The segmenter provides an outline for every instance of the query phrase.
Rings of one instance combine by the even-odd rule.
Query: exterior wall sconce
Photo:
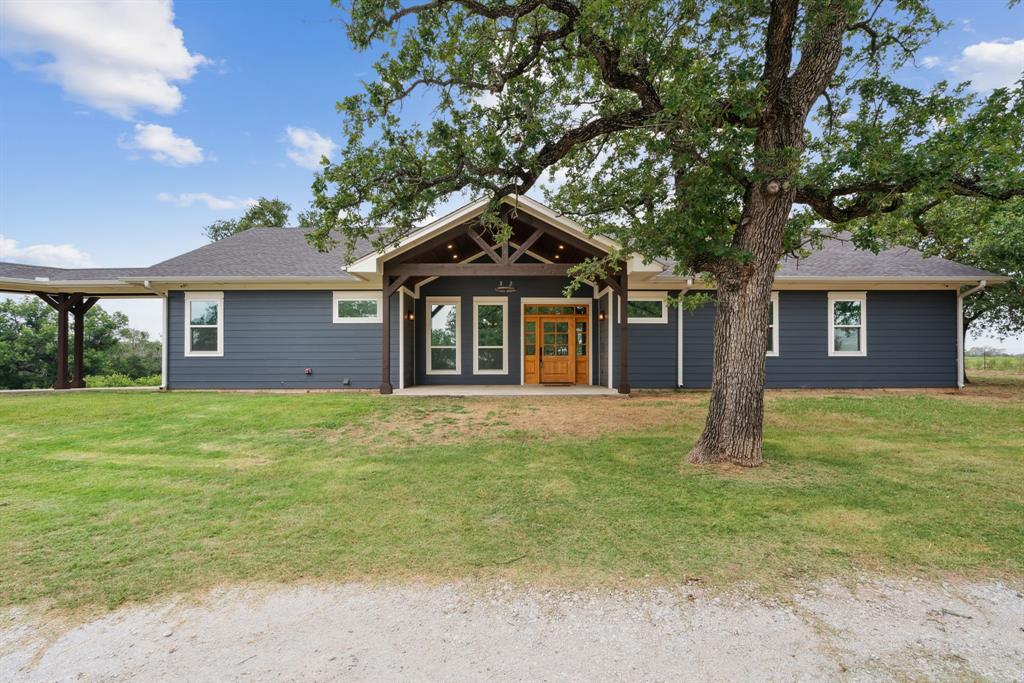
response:
[[[599,321],[603,321],[606,319],[606,315],[604,311],[603,310],[598,312],[598,319]]]
[[[404,318],[408,321],[410,321],[414,320],[414,312],[410,311],[405,314]]]

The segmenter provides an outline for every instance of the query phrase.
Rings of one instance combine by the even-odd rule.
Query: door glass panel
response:
[[[524,343],[526,356],[532,356],[536,355],[536,321],[527,321],[525,324],[525,338]]]
[[[576,321],[576,356],[587,356],[587,325],[586,321]]]
[[[553,321],[543,323],[543,356],[569,356],[569,322],[564,322]]]

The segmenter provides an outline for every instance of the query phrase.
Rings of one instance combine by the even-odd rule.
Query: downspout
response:
[[[960,389],[964,388],[965,384],[964,339],[963,314],[963,301],[966,298],[986,288],[987,280],[981,280],[978,285],[962,293],[958,293],[957,300],[957,356],[958,366],[957,385]]]
[[[143,288],[161,297],[162,305],[162,324],[161,355],[161,383],[159,387],[161,391],[167,390],[168,366],[168,297],[167,292],[161,292],[153,288],[149,280],[144,280],[142,284]]]
[[[693,282],[693,278],[688,278],[686,287],[680,290],[679,295],[679,299],[680,303],[677,307],[677,388],[682,388],[684,385],[684,370],[683,366],[684,360],[683,335],[683,298],[692,286]]]

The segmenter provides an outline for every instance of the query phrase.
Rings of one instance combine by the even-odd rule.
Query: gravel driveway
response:
[[[0,681],[241,680],[356,680],[417,681],[526,680],[535,681],[800,680],[983,679],[1007,681],[1024,679],[1024,598],[1019,587],[1000,583],[943,584],[872,579],[851,587],[832,582],[809,585],[783,598],[768,599],[740,591],[714,595],[691,586],[676,589],[552,591],[502,585],[372,586],[364,584],[229,588],[201,596],[121,609],[72,628],[19,609],[0,613]]]

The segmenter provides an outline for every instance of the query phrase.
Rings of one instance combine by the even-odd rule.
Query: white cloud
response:
[[[157,199],[162,202],[173,203],[182,207],[189,207],[196,203],[205,203],[208,209],[215,210],[221,210],[245,208],[255,205],[257,200],[249,198],[244,199],[232,196],[220,197],[205,192],[195,193],[180,193],[176,195],[168,192],[162,192],[157,195]]]
[[[148,153],[150,157],[158,162],[181,166],[201,163],[205,159],[202,148],[196,145],[191,139],[175,135],[174,131],[169,127],[152,124],[135,124],[133,138],[122,136],[118,143],[124,148]]]
[[[0,261],[19,263],[33,265],[66,268],[76,268],[93,267],[94,263],[89,255],[70,244],[53,245],[49,244],[38,244],[19,247],[17,241],[0,235]]]
[[[288,126],[285,131],[290,148],[286,151],[288,158],[301,167],[313,170],[319,169],[322,156],[330,157],[339,147],[331,138],[322,136],[316,131],[310,128],[301,128]]]
[[[932,56],[925,56],[921,61],[922,66],[926,68],[931,69],[941,64],[942,61],[940,57]]]
[[[1011,42],[1006,40],[992,41],[985,41],[971,45],[963,49],[960,57],[951,64],[950,69],[960,78],[971,81],[973,90],[983,92],[1000,87],[1008,87],[1021,78],[1024,71],[1024,39]]]
[[[39,73],[62,87],[69,98],[92,106],[122,118],[130,119],[136,110],[145,109],[167,114],[177,112],[184,97],[175,83],[187,82],[201,65],[209,62],[203,55],[191,53],[186,48],[182,31],[175,26],[171,0],[82,0],[77,2],[46,0],[4,0],[0,20],[4,25],[3,51],[18,56],[22,67]],[[46,54],[50,60],[38,63],[39,54]]]

